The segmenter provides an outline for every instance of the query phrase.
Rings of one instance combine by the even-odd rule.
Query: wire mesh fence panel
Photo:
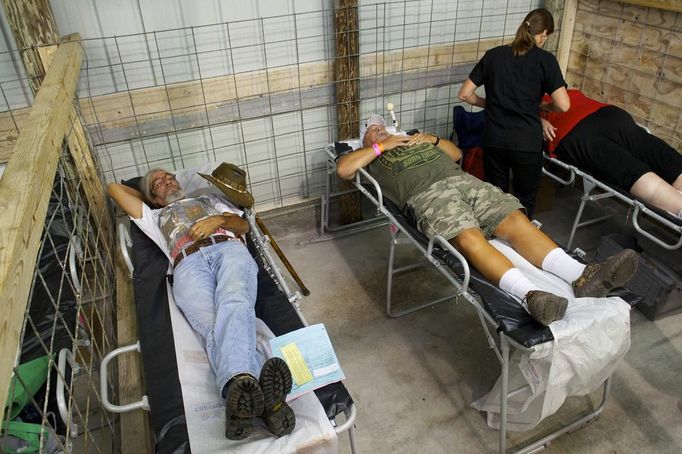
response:
[[[115,452],[119,443],[116,418],[103,410],[99,394],[99,365],[102,357],[116,346],[114,292],[113,239],[107,226],[108,212],[105,207],[94,208],[91,202],[92,183],[83,178],[83,169],[94,164],[90,155],[73,149],[79,143],[87,149],[87,143],[76,127],[75,101],[70,122],[51,184],[47,184],[49,199],[45,218],[33,217],[34,224],[17,226],[21,230],[37,230],[42,232],[26,309],[19,331],[19,347],[10,379],[0,435],[0,451],[9,453],[20,452],[81,452],[86,453]],[[5,83],[0,83],[9,118],[25,117],[28,107],[8,101]],[[15,133],[13,142],[23,129],[21,121],[12,123]],[[113,375],[109,380],[112,395],[117,395],[116,379]],[[30,264],[21,264],[31,269]]]
[[[93,138],[107,181],[126,179],[159,167],[171,170],[192,167],[207,161],[229,161],[247,169],[250,187],[261,209],[285,205],[317,196],[323,192],[326,168],[323,147],[337,138],[336,85],[345,81],[335,80],[334,10],[320,10],[84,40],[87,56],[80,76],[79,93],[85,125]],[[360,70],[358,77],[361,118],[375,112],[386,113],[386,102],[394,103],[400,124],[448,137],[452,128],[452,106],[458,103],[456,91],[485,50],[510,39],[526,12],[542,3],[536,0],[488,0],[482,1],[408,0],[393,2],[360,4],[357,8]]]

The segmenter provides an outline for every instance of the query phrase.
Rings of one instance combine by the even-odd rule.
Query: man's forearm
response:
[[[117,204],[124,212],[136,219],[141,218],[143,201],[141,192],[125,185],[117,183],[110,183],[107,187],[107,193]]]
[[[232,214],[222,214],[224,215],[219,215],[221,219],[220,227],[232,232],[236,235],[241,235],[245,234],[250,230],[248,222],[242,218],[236,215]]]
[[[366,147],[351,152],[341,157],[337,163],[337,174],[341,179],[352,180],[359,169],[366,166],[370,163],[377,157],[374,149],[370,147]]]

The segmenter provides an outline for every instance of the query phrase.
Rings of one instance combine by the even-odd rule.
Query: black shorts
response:
[[[682,155],[665,142],[637,125],[629,114],[616,106],[606,106],[584,118],[562,140],[556,151],[557,156],[566,163],[575,165],[603,182],[621,187],[627,190],[645,173],[654,172],[671,185],[682,173]]]

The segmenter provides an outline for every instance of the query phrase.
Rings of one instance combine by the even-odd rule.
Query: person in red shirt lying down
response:
[[[607,184],[615,185],[629,191],[637,197],[682,219],[682,155],[664,141],[637,125],[631,115],[621,108],[591,99],[578,90],[570,89],[568,93],[571,101],[571,107],[566,113],[541,111],[541,120],[547,152],[567,163],[579,167]]]

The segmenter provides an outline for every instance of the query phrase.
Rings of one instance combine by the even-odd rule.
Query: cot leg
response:
[[[509,352],[510,350],[508,342],[504,333],[500,333],[502,361],[502,380],[500,398],[500,428],[499,451],[501,454],[506,452],[507,407],[508,399],[508,386],[509,358]]]
[[[321,198],[320,217],[320,236],[324,236],[328,229],[329,219],[329,206],[331,190],[331,166],[329,162],[327,162],[327,171],[325,177],[325,191]]]
[[[587,193],[581,197],[581,202],[572,227],[566,249],[570,251],[572,246],[572,245],[578,226],[580,220],[587,200],[588,195]]]
[[[390,315],[392,314],[392,284],[394,269],[394,264],[396,241],[396,234],[391,230],[391,235],[390,244],[388,266],[387,284],[386,305],[386,313]]]
[[[351,451],[352,454],[358,454],[357,442],[355,432],[355,427],[351,427],[348,432],[349,436]]]
[[[563,426],[540,439],[515,451],[514,454],[530,454],[536,452],[549,445],[550,442],[562,435],[568,433],[575,431],[597,418],[604,410],[610,393],[612,377],[608,377],[604,383],[603,387],[602,400],[596,409],[584,416],[580,416],[571,422]]]

